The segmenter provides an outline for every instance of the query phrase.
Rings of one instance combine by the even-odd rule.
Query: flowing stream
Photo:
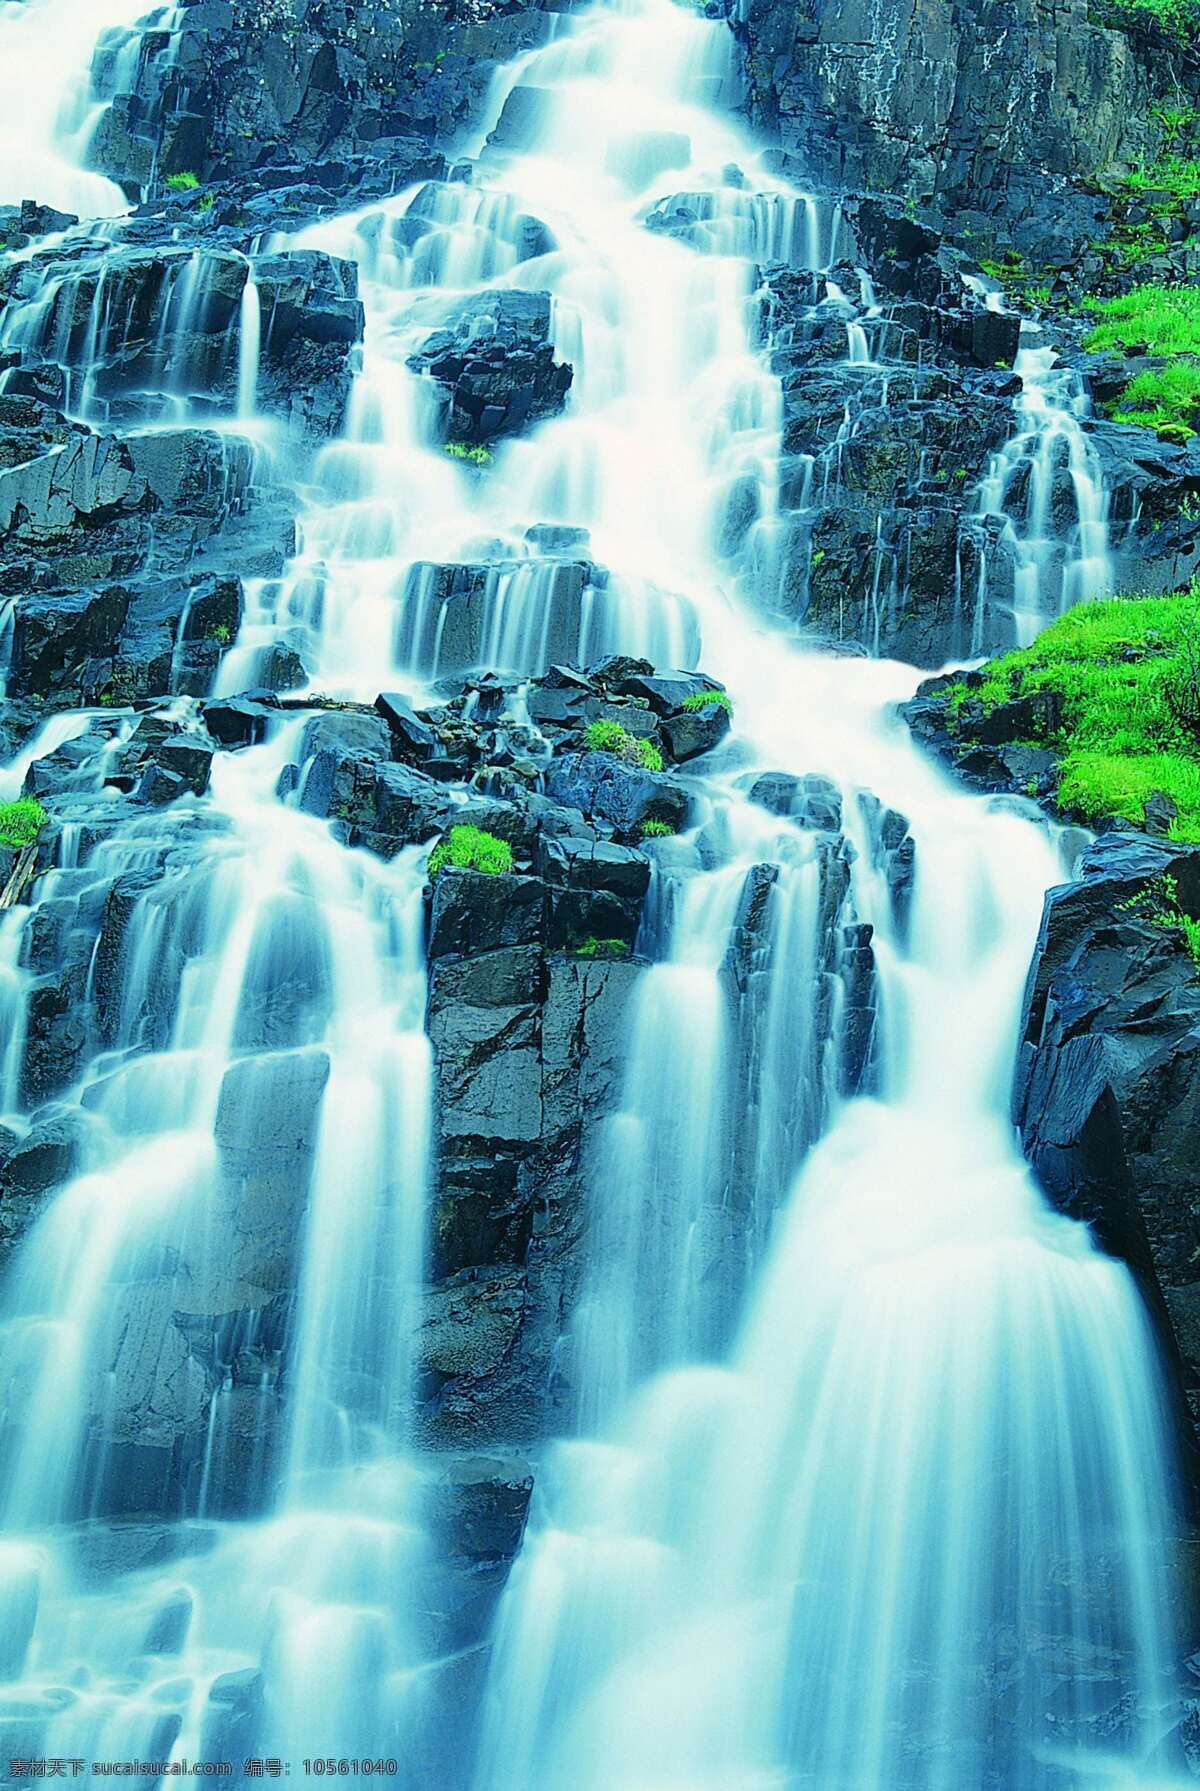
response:
[[[88,1758],[274,1755],[396,1758],[402,1783],[488,1791],[1061,1791],[1163,1783],[1148,1761],[1167,1721],[1171,1645],[1164,1571],[1172,1477],[1153,1341],[1128,1273],[1042,1204],[1006,1116],[1017,1019],[1044,890],[1065,871],[1058,843],[1030,809],[965,797],[915,751],[893,709],[918,680],[906,666],[806,652],[745,603],[744,565],[721,548],[732,493],[747,494],[767,535],[779,514],[781,394],[756,343],[753,300],[759,260],[820,272],[838,253],[839,208],[774,179],[735,121],[735,46],[726,26],[666,0],[630,0],[563,18],[550,42],[498,76],[487,123],[474,182],[426,186],[272,246],[321,248],[358,262],[368,330],[345,437],[321,451],[303,485],[302,549],[283,579],[257,582],[219,688],[249,688],[264,648],[293,642],[318,688],[364,699],[470,665],[527,673],[619,649],[719,676],[735,702],[736,734],[708,778],[697,830],[658,847],[657,900],[620,1110],[600,1128],[585,1289],[565,1340],[582,1393],[574,1427],[539,1463],[534,1512],[499,1614],[478,1727],[422,1644],[418,1590],[430,1561],[422,1454],[410,1445],[412,1338],[424,1251],[432,1072],[423,1018],[422,853],[385,863],[343,848],[280,793],[312,748],[304,721],[280,723],[264,745],[218,758],[210,797],[121,827],[38,886],[39,911],[91,932],[115,879],[134,909],[117,987],[97,953],[88,989],[104,1024],[70,1108],[86,1127],[86,1169],[59,1193],[9,1273],[0,1331],[5,1420],[0,1567],[3,1751]],[[135,1467],[120,1426],[123,1355],[147,1301],[186,1315],[193,1287],[258,1325],[225,1333],[201,1469],[168,1559],[105,1554],[86,1518]],[[473,469],[436,446],[431,391],[406,358],[473,289],[551,293],[554,344],[576,371],[567,411]],[[0,70],[28,51],[41,75],[24,187],[99,214],[118,204],[79,170],[79,72],[62,68],[57,0],[0,5]],[[1107,578],[1103,507],[1037,350],[1034,391],[980,506],[1001,511],[1017,460],[1049,478],[1065,447],[1079,496],[1071,601]],[[728,966],[746,882],[767,867],[767,988],[751,1053]],[[848,843],[832,860],[809,828],[747,800],[762,770],[819,779]],[[1062,596],[1041,486],[1018,519],[1019,612],[1056,612]],[[867,1074],[845,1075],[847,958],[871,927],[877,1019]],[[887,885],[871,821],[881,804],[912,830],[917,880],[903,913]],[[20,918],[0,938],[4,1062],[14,1062],[28,993]],[[286,1336],[259,1243],[267,1219],[297,1239],[299,1310]],[[607,580],[570,587],[534,525],[586,530]],[[261,319],[252,284],[238,317],[236,419],[254,421]],[[153,1377],[165,1413],[206,1409],[183,1346]],[[437,568],[486,560],[491,568],[468,624],[452,616]],[[257,1508],[228,1509],[223,1463],[249,1449],[259,1462]],[[76,19],[73,42],[137,13],[113,0]],[[675,234],[645,224],[660,201],[686,202],[694,227]],[[856,321],[846,359],[874,368]],[[273,1395],[286,1349],[287,1422]],[[27,1127],[10,1074],[8,1120]]]

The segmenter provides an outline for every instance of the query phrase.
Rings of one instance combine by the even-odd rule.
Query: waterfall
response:
[[[1080,422],[1090,414],[1090,401],[1079,373],[1060,364],[1054,349],[1040,344],[1040,326],[1023,320],[1014,374],[1021,380],[1016,433],[993,457],[979,491],[979,517],[999,519],[1011,590],[1011,607],[1016,644],[1027,645],[1044,625],[1079,602],[1111,595],[1115,581],[1108,522],[1108,498],[1099,461]],[[981,650],[985,605],[1003,598],[992,588],[995,570],[983,549],[971,645],[973,654]],[[1004,310],[1000,294],[985,293],[989,309]],[[1061,510],[1071,513],[1071,523],[1064,528]]]
[[[90,68],[99,35],[109,28],[131,24],[148,10],[145,0],[1,0],[0,33],[5,49],[0,65],[0,202],[17,203],[26,197],[82,217],[104,217],[126,210],[127,202],[118,185],[82,167],[98,115],[91,92]]]
[[[1006,1107],[1020,995],[1045,889],[1064,873],[1056,839],[1030,815],[965,796],[917,753],[892,711],[917,681],[905,666],[809,653],[741,605],[734,508],[769,527],[780,511],[781,391],[754,345],[755,253],[816,273],[837,255],[838,202],[789,187],[733,119],[733,41],[724,23],[668,0],[631,0],[562,17],[552,40],[499,78],[473,181],[429,182],[279,242],[357,263],[367,334],[344,435],[314,452],[297,487],[300,549],[281,576],[256,579],[218,689],[248,689],[264,649],[301,638],[315,688],[363,701],[464,670],[541,671],[548,662],[629,650],[720,676],[735,704],[737,734],[706,780],[693,832],[656,848],[656,914],[625,1056],[625,1088],[589,1159],[583,1287],[558,1343],[579,1399],[538,1467],[534,1512],[494,1626],[481,1709],[454,1687],[462,1659],[432,1654],[426,1625],[440,1595],[427,1459],[413,1430],[415,1334],[429,1220],[434,1076],[424,1016],[423,854],[350,851],[296,804],[315,724],[276,718],[262,743],[215,757],[212,790],[72,844],[0,930],[0,1047],[14,1128],[36,1123],[20,1053],[35,928],[66,928],[80,964],[81,1073],[62,1101],[82,1139],[77,1166],[28,1234],[2,1291],[0,1636],[10,1675],[0,1715],[48,1757],[99,1759],[373,1759],[410,1788],[441,1781],[462,1791],[1089,1791],[1138,1781],[1169,1704],[1170,1629],[1164,1576],[1173,1470],[1150,1326],[1128,1273],[1041,1201],[1016,1148]],[[446,454],[417,352],[470,289],[550,294],[553,343],[576,371],[564,413],[466,463]],[[1030,507],[1011,528],[1021,614],[1051,614],[1105,576],[1104,508],[1069,378],[1029,347],[1019,433],[996,460],[982,504],[1003,513],[1018,461],[1030,474]],[[123,1427],[131,1383],[187,1441],[183,1507],[134,1524],[107,1558],[89,1517],[173,1484],[167,1465]],[[899,911],[870,821],[882,805],[916,843],[913,903]],[[60,93],[57,0],[0,6],[0,33],[29,28]],[[253,414],[260,319],[252,280],[241,293],[236,410]],[[203,303],[202,256],[174,256],[163,334]],[[1064,569],[1052,566],[1050,508],[1066,465],[1080,525]],[[771,806],[764,775],[808,780],[809,807]],[[537,119],[516,148],[500,119],[522,89]],[[55,722],[7,772],[11,782],[69,737]],[[109,314],[97,279],[82,364],[93,365]],[[122,13],[115,1],[71,14],[74,42]],[[63,171],[57,108],[29,131]],[[191,416],[186,365],[165,365],[164,395]],[[748,893],[763,898],[752,976],[745,971]],[[543,551],[546,524],[573,532],[571,552]],[[852,324],[846,358],[869,363],[867,333]]]
[[[255,417],[261,349],[261,301],[252,266],[248,270],[241,300],[238,333],[238,373],[237,414],[240,419],[249,420]]]

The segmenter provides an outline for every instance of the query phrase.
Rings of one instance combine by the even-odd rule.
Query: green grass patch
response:
[[[1053,750],[1060,762],[1059,806],[1090,823],[1114,816],[1141,827],[1148,797],[1159,791],[1178,809],[1169,836],[1180,841],[1200,841],[1200,586],[1182,596],[1110,600],[1080,605],[1046,630],[1032,646],[1009,654],[987,666],[983,684],[972,689],[961,682],[951,687],[946,704],[950,727],[968,723],[967,704],[979,704],[986,714],[1007,703],[1048,693],[1060,701],[1056,720],[1052,703],[1045,704],[1046,721],[1031,723],[1034,741]]]
[[[30,798],[24,798],[0,805],[0,845],[16,849],[24,849],[35,841],[48,818],[47,813],[40,803]]]
[[[453,826],[430,854],[428,870],[431,881],[436,879],[442,870],[449,867],[471,870],[490,875],[509,874],[513,869],[513,851],[508,843],[487,831],[471,825]]]
[[[684,711],[700,711],[708,707],[715,706],[723,709],[732,716],[733,709],[732,700],[724,690],[709,690],[693,693],[685,698],[681,706]]]
[[[452,459],[478,466],[486,466],[491,464],[494,457],[491,449],[482,444],[472,444],[454,440],[444,443],[444,452]]]
[[[181,194],[197,190],[201,184],[198,177],[194,172],[186,171],[168,176],[165,182],[166,189],[172,193]]]
[[[649,819],[642,823],[640,833],[643,839],[674,837],[675,830],[668,822],[658,819]]]
[[[587,959],[610,959],[628,957],[632,948],[625,942],[618,939],[598,939],[594,937],[589,937],[574,948],[574,956]]]
[[[600,719],[589,724],[585,734],[586,750],[612,754],[625,762],[653,772],[661,772],[665,766],[661,750],[652,741],[634,736],[621,724],[613,720]]]
[[[1094,304],[1099,320],[1083,341],[1088,352],[1143,350],[1151,355],[1170,357],[1162,367],[1144,369],[1133,378],[1110,411],[1115,420],[1151,427],[1178,440],[1194,435],[1200,411],[1200,289],[1171,288],[1148,283],[1119,296]]]
[[[1200,354],[1200,288],[1170,288],[1155,284],[1144,284],[1127,293],[1094,303],[1093,308],[1100,320],[1084,339],[1084,347],[1089,352],[1143,348],[1153,355]]]

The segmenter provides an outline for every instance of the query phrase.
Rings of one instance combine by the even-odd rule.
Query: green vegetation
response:
[[[686,711],[699,711],[712,705],[723,709],[732,716],[733,706],[728,693],[722,690],[710,690],[693,693],[685,698],[681,706]]]
[[[442,870],[448,867],[472,870],[490,875],[509,874],[513,868],[513,851],[508,843],[487,831],[471,825],[453,826],[430,854],[428,869],[431,881],[436,879]]]
[[[212,210],[216,203],[216,195],[211,192],[205,192],[198,201],[197,209],[202,213],[206,213]]]
[[[1177,879],[1169,873],[1164,873],[1136,895],[1118,905],[1122,910],[1131,911],[1155,925],[1180,935],[1198,971],[1200,971],[1200,921],[1187,914],[1180,906]]]
[[[574,956],[590,959],[627,957],[632,949],[627,943],[618,939],[598,939],[594,937],[589,937],[574,948]]]
[[[675,830],[669,823],[658,819],[648,819],[641,824],[640,834],[643,839],[674,837]]]
[[[1097,302],[1093,307],[1099,320],[1083,342],[1088,352],[1142,350],[1150,355],[1170,357],[1162,367],[1144,369],[1134,377],[1109,412],[1116,420],[1148,426],[1173,439],[1186,439],[1197,432],[1195,420],[1200,413],[1200,290],[1145,284],[1117,297]]]
[[[211,638],[216,642],[222,645],[228,645],[233,640],[233,629],[228,623],[220,622],[211,627]]]
[[[1177,808],[1169,836],[1180,841],[1200,841],[1200,586],[1182,596],[1110,600],[1080,605],[1047,629],[1031,647],[1011,653],[987,666],[983,685],[972,689],[963,682],[951,689],[946,710],[951,728],[969,722],[968,704],[977,704],[985,715],[1010,702],[1033,698],[1019,724],[1027,738],[1054,751],[1060,763],[1059,807],[1092,823],[1111,816],[1142,826],[1147,799],[1161,791]]]
[[[181,194],[197,190],[201,184],[198,177],[194,172],[186,171],[168,176],[165,183],[167,190],[173,193]]]
[[[28,798],[23,798],[0,805],[0,846],[23,849],[34,842],[48,819],[46,811],[38,801]]]
[[[478,466],[486,466],[491,464],[494,457],[491,449],[482,444],[471,444],[455,440],[444,443],[444,452],[451,458]]]
[[[1109,0],[1100,10],[1105,22],[1121,29],[1136,31],[1156,28],[1182,44],[1191,44],[1200,33],[1200,0]]]
[[[1117,297],[1097,302],[1092,307],[1101,319],[1084,340],[1088,352],[1142,348],[1153,354],[1200,354],[1200,290],[1193,288],[1170,288],[1154,284],[1145,284]]]
[[[1126,177],[1124,185],[1132,193],[1161,195],[1152,201],[1157,208],[1169,209],[1174,205],[1200,196],[1200,159],[1172,154],[1163,157],[1148,169],[1135,170]]]
[[[618,722],[611,720],[596,720],[589,725],[585,734],[585,744],[588,751],[609,753],[627,762],[653,772],[662,772],[664,765],[662,753],[652,741],[636,737]]]

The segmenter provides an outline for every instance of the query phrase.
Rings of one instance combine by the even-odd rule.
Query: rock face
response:
[[[448,139],[474,118],[487,95],[492,68],[540,42],[547,25],[540,9],[485,4],[466,9],[446,0],[431,8],[414,0],[378,0],[368,8],[342,0],[303,0],[286,8],[265,8],[253,0],[204,0],[183,9],[170,52],[150,34],[129,92],[118,93],[93,151],[98,166],[116,178],[145,185],[155,167],[156,146],[162,175],[192,172],[204,179],[275,167],[291,167],[315,182],[338,177],[349,160],[374,160],[379,167],[412,159],[413,147]]]
[[[16,384],[34,387],[47,364],[62,368],[63,390],[73,412],[116,425],[175,416],[183,399],[195,411],[234,411],[244,402],[288,421],[297,434],[330,435],[340,430],[363,325],[355,265],[314,251],[292,251],[257,257],[207,244],[188,249],[110,248],[102,258],[71,256],[16,268],[8,295],[8,338],[18,344]],[[252,327],[257,368],[253,391],[240,392],[242,339]],[[253,298],[253,322],[246,309]]]
[[[1087,0],[1068,0],[1049,9],[1035,0],[988,0],[967,9],[945,0],[799,0],[749,0],[736,28],[746,47],[751,117],[776,137],[815,183],[839,190],[884,190],[934,202],[945,212],[1003,214],[1003,229],[1040,257],[1094,233],[1103,208],[1083,187],[1105,171],[1151,160],[1160,136],[1149,107],[1156,94],[1151,69],[1125,34],[1096,25]]]
[[[440,390],[444,437],[454,443],[485,443],[516,432],[563,409],[572,378],[572,367],[556,360],[551,340],[551,304],[547,293],[501,292],[479,294],[458,305],[448,328],[434,333],[407,362],[413,371],[428,374]]]
[[[1090,1222],[1103,1246],[1131,1264],[1158,1315],[1165,1348],[1179,1362],[1193,1417],[1200,1417],[1200,1217],[1195,1196],[1200,1170],[1200,1075],[1200,975],[1175,911],[1200,915],[1200,851],[1132,834],[1113,833],[1098,839],[1083,858],[1078,880],[1049,893],[1026,994],[1015,1096],[1015,1114],[1027,1154],[1047,1195],[1060,1209]]]

